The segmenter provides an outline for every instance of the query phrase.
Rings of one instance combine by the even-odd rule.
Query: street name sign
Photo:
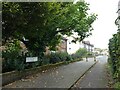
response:
[[[38,61],[38,57],[26,57],[26,62],[34,62]]]

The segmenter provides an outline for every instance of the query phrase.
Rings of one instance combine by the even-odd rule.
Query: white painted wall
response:
[[[80,44],[79,48],[84,48],[84,44],[82,42],[78,43]]]
[[[73,40],[72,37],[68,37],[70,38],[66,38],[68,39],[67,42],[67,50],[68,54],[72,54],[76,52],[80,47],[80,43],[78,42],[75,43],[71,42]]]
[[[68,54],[74,54],[77,50],[81,48],[85,48],[84,44],[81,42],[75,42],[77,43],[70,42],[74,39],[71,37],[66,38],[68,39],[67,42],[67,50]],[[93,53],[94,51],[94,47],[93,47],[86,45],[86,49],[89,50],[90,49],[91,51],[91,48]]]
[[[62,36],[65,37],[67,40],[67,50],[68,54],[74,54],[78,49],[83,48],[84,48],[84,44],[82,42],[78,42],[78,41],[75,43],[72,42],[73,39],[74,41],[73,37],[77,37],[79,35],[76,33],[75,32],[72,38],[72,36],[70,37],[65,36],[67,35]],[[87,44],[86,47],[88,51],[89,46]]]

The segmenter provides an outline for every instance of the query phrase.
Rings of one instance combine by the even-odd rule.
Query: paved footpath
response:
[[[77,80],[85,73],[86,69],[87,70],[95,63],[93,59],[91,58],[89,58],[87,63],[85,60],[72,63],[68,64],[69,65],[64,65],[57,67],[56,68],[45,71],[44,71],[41,73],[39,73],[35,75],[25,78],[27,79],[22,79],[18,81],[12,83],[3,87],[4,88],[70,88],[72,84],[73,85],[76,81]]]
[[[85,74],[76,84],[77,85],[75,85],[71,88],[76,88],[74,87],[81,88],[110,88],[110,85],[112,81],[112,79],[109,73],[108,74],[108,69],[106,68],[107,62],[107,56],[99,56],[98,58],[97,56],[98,63]]]

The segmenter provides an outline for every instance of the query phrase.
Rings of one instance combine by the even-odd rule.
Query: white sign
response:
[[[34,62],[38,61],[38,57],[26,57],[26,62]]]

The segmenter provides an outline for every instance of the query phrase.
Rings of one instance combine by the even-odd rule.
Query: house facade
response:
[[[57,51],[60,52],[67,52],[67,39],[66,38],[62,38],[62,39],[60,43],[57,47]]]
[[[80,42],[78,41],[75,43],[71,41],[73,40],[72,37],[68,37],[70,38],[67,38],[67,50],[68,54],[74,54],[78,49],[83,48],[84,48],[88,51],[92,53],[94,50],[94,45],[93,45],[88,41],[82,41]]]
[[[73,41],[73,37],[63,37],[61,41],[56,47],[56,51],[50,51],[48,46],[47,48],[46,46],[46,50],[45,54],[50,54],[51,52],[55,52],[53,53],[58,52],[67,52],[69,54],[73,54],[78,50],[81,48],[84,48],[88,51],[92,53],[94,50],[94,45],[93,45],[88,41],[80,41],[82,42],[77,41],[76,43],[72,42]]]
[[[74,53],[80,48],[78,40],[76,43],[72,42],[73,38],[72,37],[68,37],[67,40],[67,53],[69,54],[73,54]]]
[[[94,45],[92,44],[88,41],[82,41],[81,45],[82,43],[82,48],[84,48],[88,51],[92,53],[94,50]],[[80,46],[80,48],[81,48],[81,47]]]
[[[67,39],[66,38],[62,38],[61,42],[56,46],[56,51],[53,51],[48,48],[50,47],[46,47],[45,55],[47,55],[51,53],[51,52],[55,53],[56,52],[67,52]]]

